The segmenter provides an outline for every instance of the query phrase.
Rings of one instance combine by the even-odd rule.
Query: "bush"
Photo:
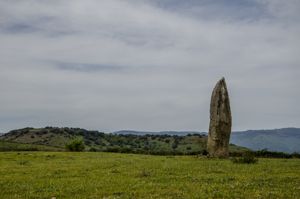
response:
[[[253,164],[257,163],[258,159],[255,158],[254,154],[253,154],[249,152],[245,153],[242,157],[234,157],[230,160],[234,163],[243,164]]]
[[[70,151],[83,151],[85,148],[84,141],[81,139],[75,139],[70,142],[71,143],[66,144],[66,149]]]
[[[208,155],[208,151],[204,149],[201,154],[204,156],[207,156]]]
[[[91,152],[97,152],[97,149],[93,147],[92,147],[88,150]]]
[[[300,153],[295,152],[291,154],[293,158],[300,158]]]
[[[256,157],[272,158],[291,158],[293,157],[292,154],[288,154],[283,152],[269,151],[266,149],[261,149],[263,150],[256,151],[254,152]]]

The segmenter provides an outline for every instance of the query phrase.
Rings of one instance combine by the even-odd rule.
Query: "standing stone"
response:
[[[229,97],[224,76],[216,85],[212,93],[211,99],[210,110],[210,122],[208,138],[207,145],[207,149],[210,157],[229,157],[229,142],[231,131],[232,120],[230,106]]]

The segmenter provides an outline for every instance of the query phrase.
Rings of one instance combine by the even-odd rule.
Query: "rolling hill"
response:
[[[190,134],[196,134],[207,135],[207,133],[206,132],[190,131],[144,131],[126,130],[122,130],[113,132],[114,134],[125,135],[130,135],[128,134],[137,135],[171,135],[184,136]]]
[[[112,133],[106,133],[95,131],[90,131],[78,128],[67,128],[47,127],[45,128],[27,128],[14,130],[0,136],[0,140],[9,142],[48,146],[64,149],[65,145],[75,138],[81,138],[84,140],[87,150],[104,151],[111,151],[160,154],[191,154],[203,152],[206,147],[206,132],[184,131],[162,131],[158,132],[125,130],[119,131]],[[271,151],[277,151],[289,153],[300,152],[300,128],[281,128],[283,129],[261,130],[251,130],[235,132],[232,133],[230,141],[232,143],[231,150],[242,149],[234,145],[242,146],[254,150],[267,149]]]
[[[242,146],[255,150],[267,149],[271,151],[279,151],[289,153],[300,152],[300,128],[281,128],[283,129],[263,130],[252,130],[237,132],[233,132],[231,138],[231,142],[237,145]]]
[[[132,153],[155,154],[159,154],[163,155],[170,154],[174,154],[178,155],[183,154],[200,154],[205,153],[207,136],[200,134],[189,134],[180,136],[176,135],[160,134],[143,134],[138,135],[134,134],[126,134],[106,133],[95,131],[90,131],[78,128],[67,128],[47,127],[45,128],[27,128],[14,130],[0,137],[2,145],[6,142],[13,143],[18,143],[36,145],[42,145],[51,147],[55,147],[60,149],[64,149],[66,144],[77,138],[83,139],[86,146],[86,150],[93,151],[100,151],[117,152]],[[246,148],[233,145],[230,145],[230,152],[241,152],[247,150]]]
[[[267,149],[271,151],[276,151],[290,153],[296,152],[300,152],[300,128],[280,128],[282,129],[260,130],[250,130],[244,131],[232,132],[230,140],[231,143],[240,146],[246,147],[253,150],[258,150]],[[168,131],[156,132],[134,131],[127,130],[125,131],[118,131],[114,133],[124,134],[122,133],[129,134],[143,135],[148,134],[166,134],[185,135],[189,134],[189,131]],[[192,132],[199,134],[208,134],[205,132]]]

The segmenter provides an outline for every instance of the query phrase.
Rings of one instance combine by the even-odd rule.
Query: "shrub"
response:
[[[254,152],[256,157],[272,158],[291,158],[294,157],[290,154],[285,153],[283,152],[269,151],[266,149],[261,149],[263,150],[256,151]]]
[[[27,160],[20,160],[22,161],[18,161],[19,165],[28,165],[29,163],[29,161]]]
[[[86,148],[85,147],[84,143],[82,139],[75,139],[70,142],[71,143],[66,144],[66,149],[70,151],[82,151]]]
[[[93,147],[92,147],[88,150],[91,152],[97,152],[97,149]]]
[[[137,175],[140,177],[149,177],[151,174],[151,172],[144,169]]]
[[[293,158],[300,158],[300,153],[295,152],[291,154]]]
[[[208,151],[204,149],[201,154],[204,156],[207,156],[208,155]]]
[[[245,153],[242,157],[234,157],[230,160],[234,163],[243,164],[253,164],[257,163],[258,159],[255,158],[254,154],[253,154],[249,152]]]
[[[172,149],[175,150],[178,146],[177,142],[174,142],[172,145]]]

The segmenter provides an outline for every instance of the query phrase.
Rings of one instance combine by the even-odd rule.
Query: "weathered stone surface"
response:
[[[232,119],[231,114],[229,97],[225,80],[223,77],[216,85],[212,93],[211,99],[210,110],[210,122],[208,138],[207,147],[208,152],[210,157],[228,157],[229,153],[229,142],[231,131]]]

